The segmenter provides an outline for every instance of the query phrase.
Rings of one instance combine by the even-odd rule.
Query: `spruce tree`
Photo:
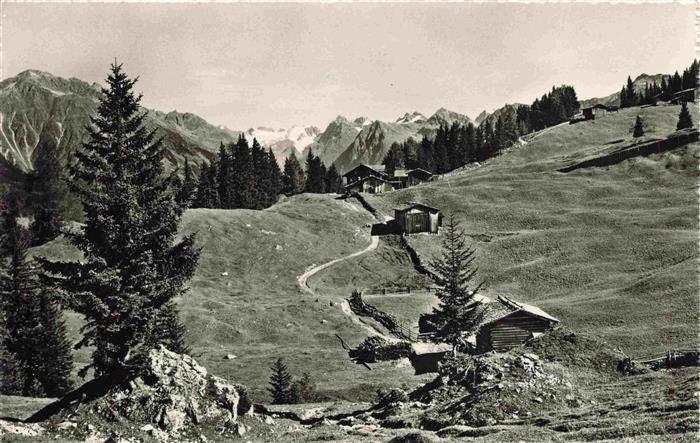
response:
[[[194,204],[194,200],[196,196],[195,193],[197,186],[197,182],[194,176],[194,174],[190,166],[188,158],[186,156],[185,160],[182,184],[176,195],[176,201],[181,205],[186,208]]]
[[[325,167],[319,158],[313,154],[313,150],[309,150],[306,162],[306,178],[304,191],[311,193],[322,193],[326,192],[325,187],[325,176],[326,174]]]
[[[442,256],[431,263],[438,277],[436,282],[440,287],[436,294],[441,303],[434,311],[436,321],[439,325],[438,338],[452,344],[455,355],[459,345],[462,331],[472,330],[481,322],[481,316],[477,309],[478,303],[475,298],[478,287],[472,291],[468,290],[468,285],[475,276],[476,270],[470,269],[474,259],[474,250],[469,249],[466,245],[466,238],[453,214],[448,216],[444,231],[444,236],[442,244],[443,250]]]
[[[433,173],[436,172],[435,167],[435,163],[433,155],[433,144],[428,138],[424,136],[421,142],[419,147],[417,159],[418,167]]]
[[[18,231],[18,222],[17,220],[20,215],[20,201],[15,192],[11,191],[5,194],[0,202],[0,258],[10,256],[14,250],[16,242],[16,235]]]
[[[70,377],[73,362],[70,345],[67,339],[65,325],[61,317],[61,311],[54,293],[41,288],[34,265],[27,255],[28,242],[27,231],[19,226],[14,237],[15,241],[9,275],[2,285],[2,306],[6,338],[3,343],[6,353],[12,357],[20,371],[23,382],[22,395],[33,396],[60,396],[71,389]]]
[[[233,166],[232,175],[232,208],[243,208],[250,209],[255,206],[256,189],[253,162],[250,147],[245,137],[241,134],[236,144],[231,146]],[[255,139],[253,143],[258,143]]]
[[[7,344],[10,336],[4,327],[0,331],[0,394],[5,395],[22,395],[25,381],[23,372],[18,362],[16,355],[7,349]],[[1,324],[4,326],[5,320],[3,319]]]
[[[269,184],[268,188],[269,196],[269,205],[276,203],[282,191],[283,184],[282,181],[282,173],[280,170],[279,165],[275,156],[271,149],[268,149],[268,176]]]
[[[272,184],[270,179],[271,171],[267,153],[258,142],[254,139],[251,149],[251,156],[253,168],[253,182],[254,186],[252,187],[253,193],[252,208],[257,209],[261,209],[271,205]]]
[[[211,188],[209,167],[207,164],[203,163],[200,168],[200,173],[194,200],[193,207],[198,208],[212,208],[211,196],[212,192]]]
[[[209,166],[208,171],[208,184],[209,182],[207,201],[209,206],[208,207],[213,209],[217,209],[222,207],[220,197],[219,198],[218,166],[216,162],[212,162]]]
[[[183,354],[189,354],[190,350],[189,346],[185,342],[186,329],[179,318],[179,313],[176,306],[173,302],[168,302],[163,307],[159,316],[155,320],[155,324],[148,338],[149,346],[154,347],[162,345],[172,352]]]
[[[326,176],[326,189],[328,193],[340,193],[342,186],[342,181],[341,177],[336,168],[334,162],[328,169]]]
[[[67,188],[61,175],[61,165],[58,159],[56,146],[52,143],[43,143],[38,152],[40,153],[35,162],[35,168],[32,188],[32,205],[34,209],[34,220],[30,226],[32,244],[37,245],[45,243],[53,239],[59,235],[62,224],[62,217],[64,202],[67,196]]]
[[[639,114],[636,118],[634,127],[633,128],[633,137],[640,137],[644,135],[644,129],[643,122]]]
[[[384,172],[389,176],[393,177],[398,163],[397,153],[395,149],[390,148],[387,152],[384,158],[382,163],[385,167]],[[393,144],[392,147],[393,148]]]
[[[271,388],[267,389],[271,393],[273,400],[273,404],[285,404],[290,402],[291,377],[285,364],[282,358],[278,358],[271,369],[273,372],[270,378],[270,382]]]
[[[89,139],[75,155],[77,160],[71,169],[70,188],[81,200],[85,215],[85,223],[80,232],[71,234],[70,239],[83,255],[82,261],[57,262],[41,258],[46,274],[45,278],[63,291],[73,310],[84,316],[83,336],[78,346],[94,346],[91,365],[97,377],[108,374],[119,376],[141,369],[145,355],[158,338],[154,336],[157,320],[168,308],[168,303],[186,292],[184,284],[193,275],[200,252],[195,248],[193,236],[186,236],[176,243],[177,228],[184,208],[177,203],[163,172],[164,148],[154,132],[146,129],[139,105],[141,97],[131,91],[136,80],[129,79],[116,62],[111,69],[96,115],[88,129]]]
[[[693,123],[692,118],[688,109],[686,102],[682,102],[682,105],[677,124],[677,130],[679,130],[693,127]]]
[[[283,180],[283,192],[287,195],[294,195],[303,192],[305,185],[305,177],[303,168],[294,154],[290,154],[290,156],[285,160]]]
[[[219,150],[217,165],[217,174],[216,179],[219,204],[218,207],[226,209],[233,208],[231,194],[233,193],[232,186],[233,188],[232,178],[233,170],[232,160],[228,150],[222,143]]]

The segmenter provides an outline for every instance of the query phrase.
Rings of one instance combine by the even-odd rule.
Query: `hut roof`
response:
[[[396,169],[394,172],[394,177],[407,177],[408,175],[408,171],[405,169]]]
[[[433,175],[431,172],[421,168],[415,168],[406,171],[408,175],[411,175],[412,173],[419,172],[423,172],[429,175]]]
[[[507,297],[503,296],[499,296],[498,299],[501,305],[505,306],[508,310],[505,314],[498,316],[483,324],[491,323],[506,317],[516,312],[524,312],[542,319],[559,323],[560,320],[548,314],[541,309],[532,305],[514,301]]]
[[[431,212],[439,212],[439,209],[430,206],[422,203],[414,202],[409,202],[404,205],[404,206],[397,208],[395,208],[395,211],[404,212],[414,208],[419,207],[426,209],[427,209]]]
[[[362,163],[354,167],[344,174],[343,173],[343,177],[348,175],[354,171],[360,168],[367,168],[372,170],[378,173],[379,174],[383,174],[385,170],[385,166],[383,165],[369,165]]]
[[[363,182],[370,179],[374,179],[387,183],[394,185],[395,185],[395,182],[393,182],[382,177],[377,175],[369,175],[371,176],[364,177],[357,180],[354,182],[350,183],[345,187],[351,187],[355,185]]]

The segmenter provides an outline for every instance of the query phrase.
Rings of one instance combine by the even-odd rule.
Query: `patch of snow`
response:
[[[42,88],[57,96],[62,96],[67,94],[64,92],[59,91],[43,86],[42,87]]]

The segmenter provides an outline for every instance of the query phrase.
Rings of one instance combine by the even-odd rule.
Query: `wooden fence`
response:
[[[430,286],[412,287],[408,287],[390,287],[370,288],[362,292],[363,295],[370,296],[376,296],[385,295],[389,296],[396,295],[415,294],[434,293],[439,288],[436,286]]]
[[[632,157],[645,156],[662,153],[689,143],[698,141],[700,133],[697,129],[688,129],[678,131],[667,138],[662,140],[654,140],[622,149],[612,153],[587,160],[560,169],[557,171],[567,173],[581,168],[600,167],[614,165]]]
[[[664,354],[658,355],[653,357],[640,360],[635,360],[635,364],[641,364],[649,367],[653,369],[674,368],[684,366],[700,366],[700,349],[684,349],[682,350],[674,350],[668,351]]]
[[[348,301],[351,308],[356,314],[371,317],[391,331],[396,336],[411,342],[417,342],[417,334],[413,328],[411,323],[406,321],[401,321],[394,316],[384,312],[365,302],[362,297],[362,293],[355,291]]]

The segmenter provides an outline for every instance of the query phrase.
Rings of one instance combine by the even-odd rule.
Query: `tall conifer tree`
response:
[[[61,174],[61,165],[57,156],[57,149],[54,143],[45,143],[39,150],[40,154],[35,163],[35,168],[32,193],[32,205],[34,209],[34,220],[30,226],[31,238],[31,244],[36,245],[46,243],[59,235],[62,224],[62,217],[64,202],[67,196],[67,189]]]
[[[685,100],[682,105],[677,124],[677,130],[689,128],[693,128],[693,123],[691,115],[688,109]]]
[[[59,262],[42,259],[47,279],[64,291],[73,309],[84,316],[83,337],[78,346],[94,346],[91,366],[97,376],[108,374],[125,374],[142,366],[145,353],[162,337],[154,336],[157,332],[156,322],[174,298],[185,293],[185,282],[193,275],[200,253],[194,246],[194,236],[185,236],[180,242],[175,242],[179,221],[184,208],[177,203],[163,172],[164,149],[154,132],[146,129],[139,105],[141,97],[131,91],[136,80],[129,79],[116,62],[111,68],[97,113],[88,129],[89,140],[76,154],[77,161],[71,169],[70,188],[80,198],[85,214],[85,223],[81,231],[71,235],[71,240],[83,253],[83,261]]]

